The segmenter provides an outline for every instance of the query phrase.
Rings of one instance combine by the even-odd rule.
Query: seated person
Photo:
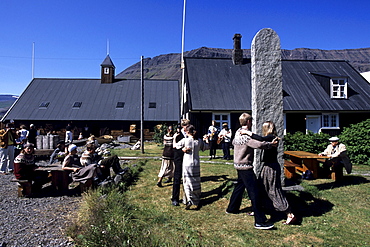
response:
[[[140,139],[134,144],[135,145],[130,148],[132,150],[139,150],[141,146],[141,142]]]
[[[94,164],[98,167],[99,167],[102,174],[103,175],[99,178],[104,180],[110,176],[110,168],[111,166],[113,170],[117,175],[121,175],[125,173],[125,172],[120,166],[119,159],[117,155],[112,156],[108,158],[104,158],[96,153],[95,151],[95,147],[94,143],[90,143],[86,145],[86,151],[84,151],[80,159],[81,164],[85,166],[89,165]]]
[[[330,170],[331,166],[334,171],[340,169],[344,168],[342,167],[344,166],[348,174],[350,174],[352,169],[352,165],[347,155],[346,148],[345,144],[340,143],[339,145],[339,138],[337,137],[331,137],[328,142],[331,142],[324,151],[324,152],[317,154],[320,156],[326,156],[331,157],[325,161],[324,166],[324,172],[326,172],[326,174],[330,174]]]
[[[47,183],[48,172],[36,171],[35,170],[37,167],[35,163],[34,155],[34,144],[30,143],[26,143],[23,148],[19,155],[15,158],[14,163],[14,174],[17,180],[28,180],[31,185],[31,192],[36,192],[41,190],[43,184]],[[29,185],[23,184],[25,187]]]
[[[99,147],[99,143],[95,136],[93,135],[92,135],[88,138],[87,143],[93,143],[96,149],[97,148]]]
[[[50,165],[55,163],[59,161],[58,157],[59,158],[64,158],[66,154],[65,151],[65,141],[59,141],[57,144],[56,148],[52,154],[51,154],[49,163]]]
[[[62,165],[62,169],[64,170],[68,170],[72,171],[71,175],[73,182],[79,182],[83,184],[87,187],[91,187],[93,179],[96,177],[97,173],[97,167],[95,164],[85,165],[87,164],[82,165],[80,162],[80,158],[77,154],[77,146],[71,143],[68,147],[68,154],[65,158]]]

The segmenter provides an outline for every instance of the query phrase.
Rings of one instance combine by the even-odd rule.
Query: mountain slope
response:
[[[19,96],[9,95],[0,95],[0,118],[4,116],[4,115],[7,111],[12,105],[18,97]]]
[[[307,60],[346,60],[359,72],[363,72],[370,71],[370,48],[336,50],[326,50],[302,48],[298,48],[293,50],[282,50],[282,59]],[[164,79],[179,80],[181,77],[180,63],[181,57],[181,53],[173,53],[156,56],[152,58],[144,58],[144,74],[146,79]],[[231,58],[232,53],[232,49],[225,49],[201,47],[184,53],[184,57],[199,57],[222,58]],[[140,62],[131,66],[120,73],[116,76],[117,78],[136,79],[140,79],[141,74],[140,71]],[[250,49],[244,49],[243,52],[245,58],[251,58],[251,53]]]

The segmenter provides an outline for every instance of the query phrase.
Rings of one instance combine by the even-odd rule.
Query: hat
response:
[[[68,151],[71,152],[72,152],[72,151],[77,149],[77,146],[75,144],[71,144],[70,146],[69,144]]]
[[[34,144],[32,143],[28,143],[24,144],[23,148],[24,146],[24,148],[29,147],[30,147],[34,148]]]
[[[30,124],[30,127],[34,127],[34,124]]]
[[[228,124],[227,123],[223,123],[223,126],[228,126]]]
[[[331,137],[329,140],[329,142],[338,142],[339,140],[339,138],[337,137]]]

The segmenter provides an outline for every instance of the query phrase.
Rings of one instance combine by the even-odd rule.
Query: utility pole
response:
[[[141,139],[140,137],[141,143],[141,151],[143,155],[144,153],[144,117],[144,58],[145,57],[141,56],[141,125],[140,129],[141,133],[140,132]]]

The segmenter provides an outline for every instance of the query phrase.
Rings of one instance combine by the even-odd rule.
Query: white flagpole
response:
[[[33,42],[32,45],[32,65],[31,69],[32,79],[34,79],[34,75],[35,63],[35,42]]]
[[[184,118],[185,113],[184,112],[185,95],[186,95],[185,87],[185,83],[184,79],[185,73],[184,54],[184,45],[185,27],[185,23],[186,5],[186,0],[184,0],[183,10],[182,29],[182,42],[181,61],[182,76],[181,87],[181,108],[180,106],[181,111],[180,116],[181,114],[181,118]]]

